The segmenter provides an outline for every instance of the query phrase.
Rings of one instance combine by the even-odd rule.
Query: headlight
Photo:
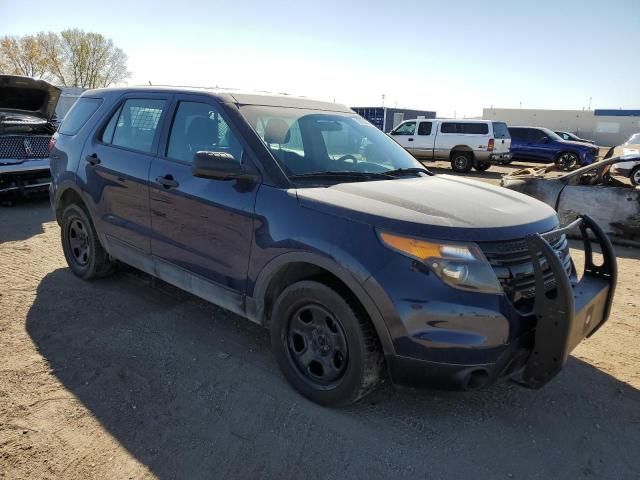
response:
[[[384,245],[400,253],[423,263],[443,281],[453,287],[466,290],[484,293],[504,293],[502,288],[491,266],[477,245],[460,243],[461,244],[433,242],[384,232],[378,232],[381,240]]]

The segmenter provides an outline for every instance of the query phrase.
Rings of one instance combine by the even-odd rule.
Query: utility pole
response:
[[[385,99],[385,94],[382,94],[381,99],[382,97],[382,107],[384,107]]]
[[[590,95],[589,99],[589,103],[588,110],[591,110],[592,97]]]

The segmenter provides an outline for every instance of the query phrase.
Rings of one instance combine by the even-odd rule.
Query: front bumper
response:
[[[4,160],[0,160],[0,166],[0,194],[16,194],[20,195],[29,193],[40,192],[46,192],[51,181],[50,162],[50,158],[42,158],[40,159],[30,159],[12,162]]]
[[[616,259],[610,240],[595,222],[585,215],[567,227],[543,234],[533,234],[526,239],[534,267],[537,294],[531,312],[524,314],[517,311],[506,297],[476,293],[438,291],[435,283],[429,287],[430,293],[419,298],[418,290],[408,292],[393,303],[400,322],[392,322],[390,330],[396,352],[386,354],[389,373],[393,383],[418,387],[426,386],[450,389],[472,389],[492,384],[501,379],[513,378],[526,387],[539,388],[547,383],[563,368],[571,351],[586,337],[593,335],[608,319],[617,279]],[[559,235],[572,228],[580,228],[585,250],[585,269],[581,279],[575,286],[546,238]],[[546,293],[544,285],[549,283],[540,264],[540,258],[544,258],[552,272],[556,283],[555,289]],[[593,264],[593,241],[600,245],[604,261],[600,267]],[[402,288],[416,280],[401,281],[396,277]]]

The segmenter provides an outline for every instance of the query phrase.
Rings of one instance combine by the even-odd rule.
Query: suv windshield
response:
[[[563,141],[565,140],[553,131],[547,128],[541,127],[538,129],[542,131],[551,139],[557,141]]]
[[[282,107],[250,106],[240,106],[241,113],[267,146],[286,174],[290,177],[299,177],[307,175],[334,173],[349,173],[349,176],[333,176],[334,181],[342,181],[346,178],[357,178],[359,174],[364,179],[392,177],[375,174],[395,173],[412,169],[426,171],[422,165],[400,146],[378,129],[357,115]]]

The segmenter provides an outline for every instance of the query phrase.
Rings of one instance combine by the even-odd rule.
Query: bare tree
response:
[[[42,79],[50,79],[51,75],[48,67],[48,63],[37,36],[31,35],[27,35],[20,37],[3,36],[0,40],[0,72],[7,74],[27,76]]]
[[[127,70],[127,56],[122,50],[114,45],[113,41],[98,33],[86,32],[79,29],[68,29],[59,34],[52,32],[42,33],[17,38],[9,37],[0,38],[0,72],[50,79],[63,86],[90,88],[107,87],[121,82],[131,75]]]

